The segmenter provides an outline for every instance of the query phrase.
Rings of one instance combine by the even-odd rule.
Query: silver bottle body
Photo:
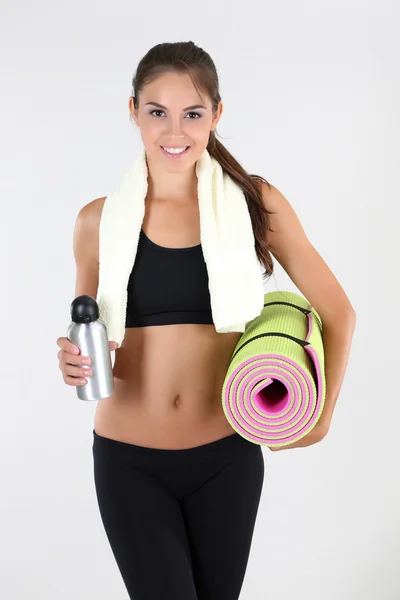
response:
[[[87,368],[92,370],[92,376],[87,378],[87,384],[85,385],[76,387],[78,398],[82,400],[97,401],[111,396],[114,391],[114,379],[110,352],[106,327],[103,321],[99,319],[90,323],[79,323],[71,322],[67,334],[68,339],[75,345],[79,347],[82,355],[90,357],[91,361],[91,365],[87,367],[83,366],[82,368]]]

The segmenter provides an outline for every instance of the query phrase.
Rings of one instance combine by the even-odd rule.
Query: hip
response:
[[[115,489],[117,480],[124,485],[134,483],[134,489],[138,489],[137,484],[156,484],[169,491],[178,498],[189,496],[204,485],[217,479],[221,481],[222,488],[226,488],[229,482],[235,487],[242,489],[242,483],[249,490],[256,488],[260,492],[264,475],[264,460],[261,446],[248,441],[236,432],[208,443],[196,445],[183,449],[158,448],[123,442],[99,435],[94,428],[93,433],[93,453],[96,482],[107,481],[106,489]]]

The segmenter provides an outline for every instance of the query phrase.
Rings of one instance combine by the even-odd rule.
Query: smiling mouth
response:
[[[190,148],[190,146],[172,147],[170,147],[160,146],[163,151],[163,153],[171,157],[178,157],[184,155]]]

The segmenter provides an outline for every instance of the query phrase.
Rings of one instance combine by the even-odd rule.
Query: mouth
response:
[[[160,146],[161,149],[164,155],[171,159],[175,159],[180,158],[186,155],[189,151],[191,147],[189,146],[176,147]]]

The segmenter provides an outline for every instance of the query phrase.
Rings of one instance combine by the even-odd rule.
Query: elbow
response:
[[[353,307],[351,305],[350,308],[348,312],[348,320],[349,324],[353,331],[355,331],[354,330],[356,326],[357,316],[355,311]]]
[[[329,430],[329,424],[324,424],[318,427],[316,427],[315,436],[315,443],[318,443],[325,439],[328,434]]]

